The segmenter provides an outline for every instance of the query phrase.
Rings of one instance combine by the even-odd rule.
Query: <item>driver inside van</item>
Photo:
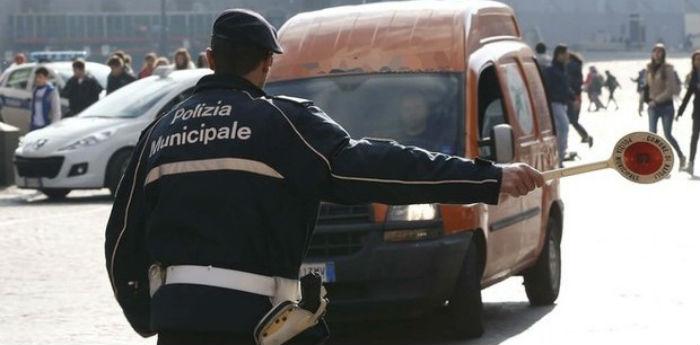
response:
[[[425,96],[419,92],[412,91],[403,94],[400,99],[399,106],[400,121],[401,127],[400,141],[406,145],[421,147],[432,151],[436,151],[446,153],[454,153],[454,149],[453,145],[445,145],[440,142],[441,137],[434,128],[430,124],[431,106]]]

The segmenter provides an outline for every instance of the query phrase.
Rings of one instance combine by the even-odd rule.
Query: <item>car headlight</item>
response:
[[[387,216],[387,221],[422,221],[435,220],[439,218],[438,204],[415,204],[413,205],[391,206],[389,209]]]
[[[112,129],[108,131],[104,131],[87,136],[68,145],[59,149],[59,151],[67,151],[76,149],[82,147],[86,147],[95,145],[107,140],[115,133]]]

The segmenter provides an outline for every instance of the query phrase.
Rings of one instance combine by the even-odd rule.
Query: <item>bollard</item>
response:
[[[20,134],[19,129],[4,123],[0,121],[0,186],[8,186],[14,184],[14,167],[13,160],[14,152],[18,145]]]

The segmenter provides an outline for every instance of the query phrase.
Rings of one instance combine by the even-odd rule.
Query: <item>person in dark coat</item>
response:
[[[606,77],[604,85],[608,89],[609,95],[608,101],[606,107],[609,107],[611,102],[615,104],[617,110],[619,110],[619,106],[614,96],[615,91],[621,87],[615,76],[611,74],[610,70],[605,70]]]
[[[550,98],[552,111],[556,129],[560,163],[564,161],[568,144],[568,140],[569,122],[567,112],[568,104],[575,99],[575,95],[570,86],[566,69],[569,59],[568,48],[564,45],[558,45],[555,49],[552,64],[544,70],[544,77]]]
[[[631,81],[635,83],[637,88],[637,92],[639,96],[638,103],[638,113],[641,118],[644,115],[642,114],[645,100],[644,97],[644,92],[646,84],[646,68],[639,70],[637,78],[630,78]]]
[[[700,134],[700,51],[695,51],[692,56],[692,70],[687,90],[680,107],[676,119],[677,120],[683,115],[689,103],[690,99],[694,97],[693,103],[692,121],[693,119],[690,149],[690,154],[688,164],[685,169],[690,175],[694,175],[694,161],[697,150],[697,145]]]
[[[574,92],[575,96],[574,100],[570,101],[568,105],[567,112],[568,118],[570,123],[581,137],[581,143],[587,143],[590,148],[593,144],[593,138],[579,122],[579,117],[581,109],[581,98],[583,86],[583,59],[579,54],[571,52],[570,59],[566,67],[569,84],[572,91]]]
[[[136,80],[134,76],[127,72],[124,63],[122,59],[115,55],[108,60],[107,64],[111,69],[107,82],[107,95],[126,85]]]
[[[268,95],[262,90],[276,54],[283,53],[274,28],[261,15],[245,9],[227,10],[216,19],[207,56],[214,73],[200,79],[192,96],[152,123],[142,133],[118,189],[106,232],[105,249],[106,265],[114,295],[134,329],[144,336],[158,335],[158,345],[253,344],[255,326],[269,313],[298,299],[299,268],[310,244],[321,200],[350,204],[373,202],[396,204],[443,202],[461,204],[479,202],[497,204],[502,193],[518,198],[545,184],[542,174],[524,163],[497,165],[481,159],[471,160],[416,148],[385,140],[355,140],[312,101],[290,97]],[[214,116],[192,116],[205,107]],[[286,316],[277,320],[285,328]]]
[[[65,117],[75,116],[91,105],[99,100],[99,96],[103,89],[102,87],[95,78],[86,72],[85,62],[81,60],[75,60],[72,65],[74,74],[67,82],[63,90],[63,96],[69,100],[69,113],[64,116]]]

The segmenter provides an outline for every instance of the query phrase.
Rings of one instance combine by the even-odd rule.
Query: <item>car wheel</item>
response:
[[[550,216],[547,225],[547,235],[544,247],[535,265],[526,271],[524,275],[524,284],[527,295],[531,305],[536,306],[550,305],[554,303],[558,297],[560,288],[561,272],[560,226],[558,221]]]
[[[448,311],[449,321],[454,331],[454,335],[461,339],[476,338],[481,336],[484,332],[483,323],[483,307],[481,295],[481,280],[482,266],[480,262],[480,254],[476,243],[472,240],[465,256],[456,284],[455,289],[447,307]]]
[[[110,160],[107,167],[106,186],[110,191],[113,196],[115,195],[120,181],[122,177],[128,166],[132,153],[132,149],[123,149],[125,150],[118,151]]]
[[[40,191],[48,197],[48,199],[53,200],[59,200],[63,199],[69,194],[71,190],[70,189],[58,188],[53,188],[49,189],[41,189]]]

